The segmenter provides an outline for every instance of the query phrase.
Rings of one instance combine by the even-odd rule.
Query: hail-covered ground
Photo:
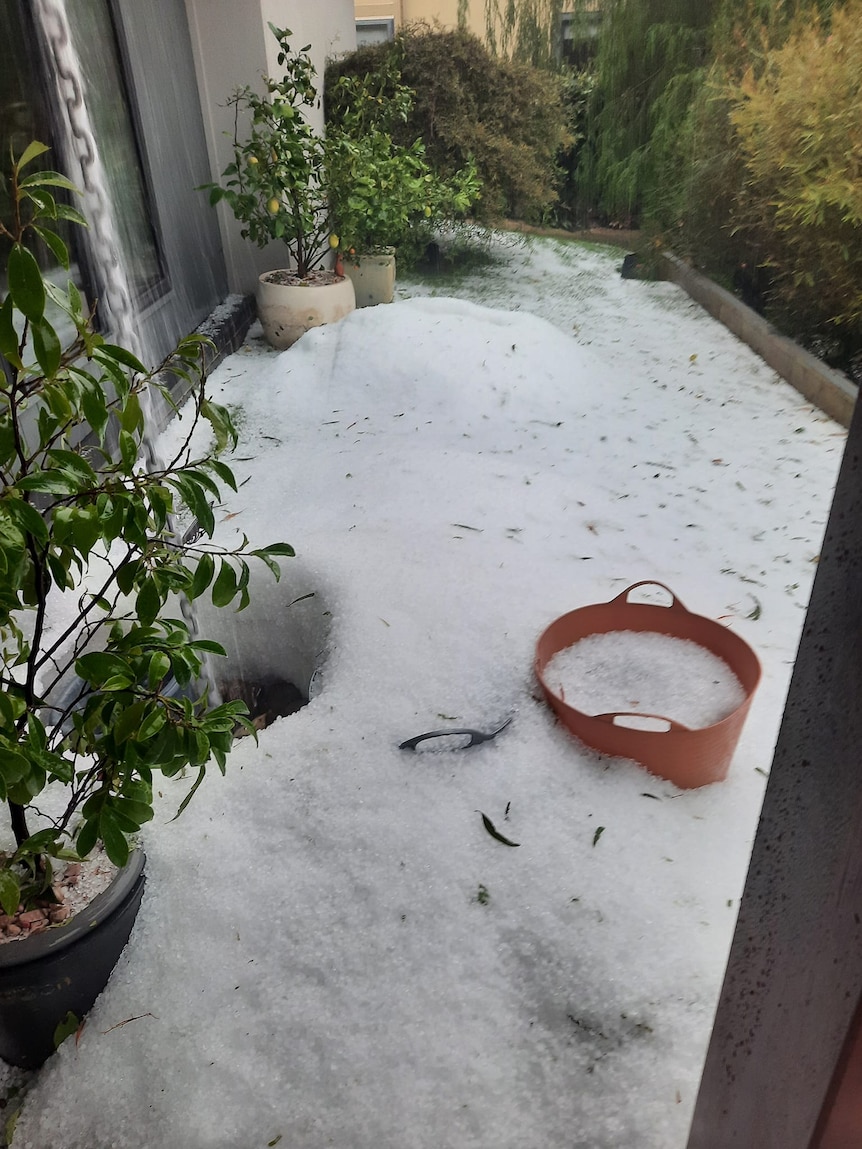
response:
[[[215,769],[178,822],[168,824],[190,780],[160,786],[164,801],[145,835],[149,880],[132,941],[86,1024],[31,1080],[12,1144],[19,1149],[266,1149],[683,1149],[779,723],[845,436],[674,285],[621,279],[619,250],[509,237],[494,241],[495,262],[459,279],[401,280],[396,304],[359,311],[277,355],[254,336],[212,376],[211,395],[232,409],[242,440],[230,462],[242,484],[219,511],[219,543],[289,541],[297,550],[276,587],[265,570],[255,573],[251,608],[202,616],[201,630],[232,649],[221,679],[313,686],[311,704],[236,744],[225,779]],[[683,792],[632,763],[599,757],[571,739],[537,695],[532,663],[539,634],[565,611],[612,599],[640,579],[664,583],[684,606],[733,630],[757,651],[764,672],[726,782]],[[487,733],[512,720],[495,738],[466,750],[414,752],[398,744],[428,730],[468,727]]]

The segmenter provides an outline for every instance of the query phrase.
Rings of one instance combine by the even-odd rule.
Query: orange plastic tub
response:
[[[762,670],[754,652],[739,636],[712,620],[688,611],[667,586],[649,579],[633,584],[610,602],[579,608],[557,619],[543,632],[536,646],[535,672],[546,700],[566,728],[584,744],[606,755],[635,760],[651,772],[684,788],[695,788],[725,779]],[[746,694],[743,703],[716,724],[695,729],[684,726],[667,716],[619,713],[590,715],[576,709],[556,693],[544,679],[544,670],[555,654],[587,636],[620,631],[653,632],[697,643],[724,661],[739,680]],[[630,592],[643,585],[660,586],[671,598],[670,606],[629,602]],[[642,729],[625,724],[624,720],[648,720],[653,729]]]

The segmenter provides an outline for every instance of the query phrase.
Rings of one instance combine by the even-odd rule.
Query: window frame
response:
[[[395,39],[395,21],[394,17],[363,17],[355,19],[355,24],[357,36],[357,47],[365,46],[369,43],[389,42]],[[359,33],[363,30],[369,30],[373,28],[380,28],[384,30],[386,34],[384,40],[376,40],[360,44],[359,39]]]

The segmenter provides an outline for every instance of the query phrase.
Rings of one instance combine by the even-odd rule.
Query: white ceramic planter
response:
[[[256,295],[258,314],[266,340],[272,347],[281,350],[291,347],[308,329],[337,321],[355,309],[356,303],[353,283],[346,276],[332,283],[301,285],[288,285],[269,282],[268,277],[271,273],[265,273],[259,277]]]
[[[358,308],[393,302],[396,271],[395,253],[393,249],[387,253],[361,255],[345,258],[344,265],[345,274],[352,280],[355,292],[356,304]]]

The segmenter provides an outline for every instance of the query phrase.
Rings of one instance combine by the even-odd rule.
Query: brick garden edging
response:
[[[665,252],[662,256],[666,277],[680,286],[710,314],[750,347],[774,370],[812,403],[845,427],[849,427],[858,389],[847,377],[831,368],[790,339],[780,334],[763,318],[728,291],[714,283],[675,255]]]

